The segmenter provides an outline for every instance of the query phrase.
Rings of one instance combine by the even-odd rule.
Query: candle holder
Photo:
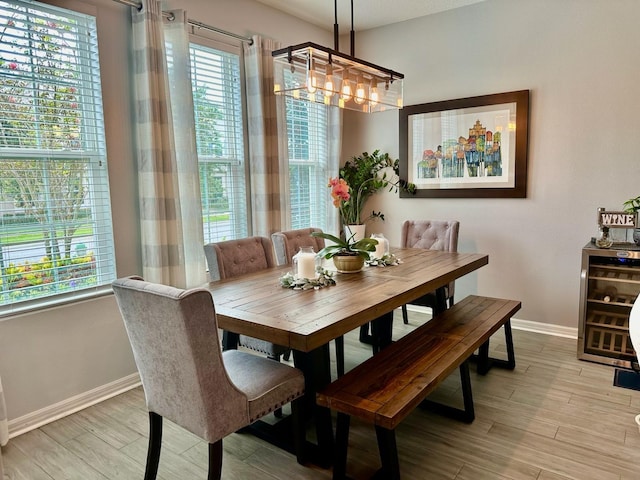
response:
[[[293,256],[293,271],[295,279],[302,279],[304,278],[312,280],[317,278],[318,274],[318,270],[317,268],[320,264],[320,260],[312,246],[303,246],[305,247],[300,247],[298,253]]]
[[[370,253],[370,259],[381,259],[389,253],[389,243],[382,233],[376,233],[372,234],[370,238],[377,240],[378,243],[375,247],[375,251]]]

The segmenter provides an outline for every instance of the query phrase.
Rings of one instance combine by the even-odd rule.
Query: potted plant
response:
[[[384,213],[372,211],[368,214],[363,214],[363,208],[366,201],[370,196],[385,188],[389,188],[389,191],[401,189],[414,194],[416,190],[415,185],[399,178],[399,160],[391,158],[388,153],[381,153],[377,149],[371,154],[365,152],[348,160],[340,170],[339,177],[330,179],[329,185],[332,189],[331,193],[335,206],[339,209],[342,222],[344,226],[355,225],[363,225],[369,220],[376,218],[384,219]]]
[[[623,205],[624,211],[627,213],[632,213],[636,215],[636,226],[633,232],[633,240],[636,245],[640,246],[640,228],[637,222],[637,215],[640,210],[640,196],[632,198],[624,202]]]
[[[333,259],[337,271],[343,273],[347,273],[360,271],[364,265],[364,262],[369,259],[369,253],[374,252],[378,241],[370,238],[365,238],[355,241],[355,234],[344,240],[336,236],[322,232],[312,232],[312,236],[323,238],[333,243],[320,250],[317,255],[326,259]]]

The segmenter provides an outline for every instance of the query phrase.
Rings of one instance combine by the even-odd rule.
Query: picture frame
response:
[[[527,172],[529,89],[511,92],[472,97],[407,106],[399,111],[399,177],[417,186],[415,194],[400,191],[400,197],[407,198],[439,197],[444,198],[525,198],[527,191]]]

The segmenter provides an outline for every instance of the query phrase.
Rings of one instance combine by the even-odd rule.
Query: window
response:
[[[311,227],[317,227],[325,230],[329,229],[326,212],[329,195],[327,185],[330,174],[327,162],[328,154],[327,127],[328,123],[327,114],[327,106],[286,97],[286,110],[289,162],[289,183],[291,218],[291,228],[295,229]]]
[[[31,306],[45,297],[56,297],[55,301],[77,296],[97,287],[109,284],[115,278],[114,253],[112,233],[95,17],[31,1],[0,1],[0,315]]]
[[[190,57],[196,131],[196,141],[199,164],[204,234],[205,243],[242,238],[248,235],[246,172],[244,145],[244,136],[241,93],[240,59],[238,54],[223,51],[191,43],[190,48]]]

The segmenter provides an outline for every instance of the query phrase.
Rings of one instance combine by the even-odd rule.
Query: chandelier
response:
[[[403,79],[405,75],[354,57],[355,34],[353,28],[353,0],[351,0],[351,55],[338,52],[337,0],[334,0],[335,15],[334,32],[335,49],[308,42],[272,51],[274,62],[274,94],[283,95],[297,99],[369,113],[394,109],[403,108]]]

